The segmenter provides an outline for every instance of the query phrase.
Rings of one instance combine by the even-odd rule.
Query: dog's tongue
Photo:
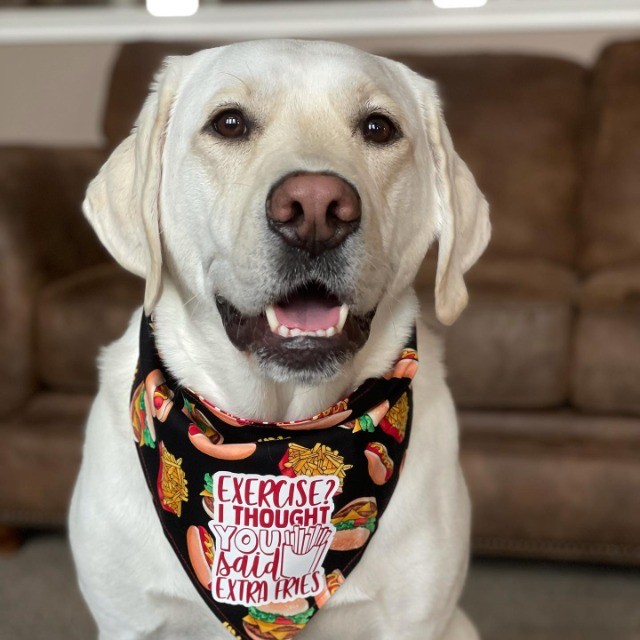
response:
[[[325,330],[338,324],[340,315],[340,307],[328,300],[327,301],[308,299],[302,298],[283,305],[278,305],[274,306],[275,315],[279,323],[290,329],[298,328],[303,331],[312,331]]]

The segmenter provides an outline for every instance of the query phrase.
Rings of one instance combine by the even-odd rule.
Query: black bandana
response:
[[[380,379],[368,379],[345,399],[310,419],[274,423],[243,420],[222,410],[190,388],[180,387],[166,369],[155,347],[152,320],[143,316],[140,338],[140,355],[131,398],[131,417],[141,465],[165,534],[199,594],[234,637],[255,640],[288,640],[297,634],[343,582],[360,559],[393,494],[409,440],[412,412],[410,383],[418,367],[414,336],[390,373]]]

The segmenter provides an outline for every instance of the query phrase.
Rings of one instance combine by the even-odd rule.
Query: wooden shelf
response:
[[[453,35],[467,34],[602,30],[612,31],[640,29],[640,0],[488,0],[486,7],[475,9],[438,9],[428,0],[367,1],[360,2],[274,2],[270,4],[204,5],[195,16],[187,18],[153,18],[143,8],[101,7],[0,9],[0,44],[98,42],[119,42],[141,40],[230,40],[281,37],[349,38],[355,37]]]

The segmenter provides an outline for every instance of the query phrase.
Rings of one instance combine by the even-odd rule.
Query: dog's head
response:
[[[435,294],[437,316],[447,325],[454,321],[468,302],[463,275],[483,251],[490,235],[487,205],[470,172],[454,150],[442,116],[434,84],[395,62],[330,42],[263,41],[233,45],[167,60],[130,136],[115,150],[89,188],[83,209],[104,244],[125,268],[146,278],[145,309],[150,313],[159,298],[164,280],[170,278],[187,303],[210,315],[212,323],[222,324],[231,343],[252,357],[269,377],[313,382],[333,375],[366,342],[376,309],[409,288],[432,240],[440,240]]]

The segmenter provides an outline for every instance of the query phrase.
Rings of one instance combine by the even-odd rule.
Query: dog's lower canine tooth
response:
[[[342,304],[340,309],[339,320],[336,326],[336,332],[339,333],[341,332],[345,324],[348,315],[349,309],[348,305]]]
[[[326,330],[326,335],[327,337],[331,337],[336,334],[336,328],[334,327],[330,327],[330,328]]]
[[[277,330],[277,332],[280,336],[285,337],[290,337],[290,332],[288,328],[283,325],[280,325]]]

